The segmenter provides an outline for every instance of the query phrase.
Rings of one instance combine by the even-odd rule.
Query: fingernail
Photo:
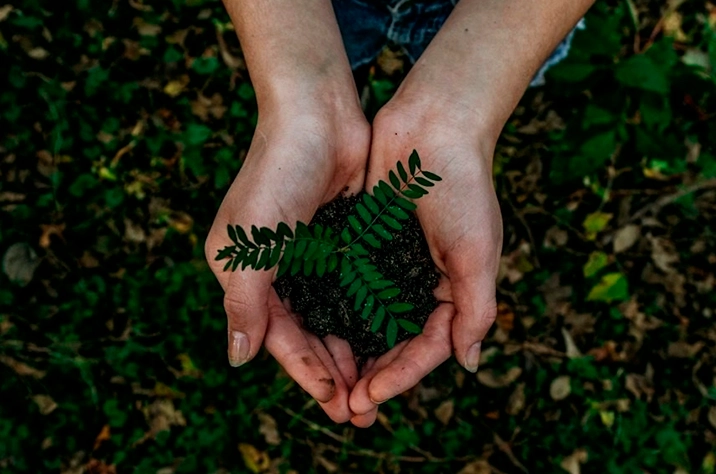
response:
[[[249,341],[245,333],[238,331],[230,331],[229,336],[228,358],[229,362],[232,367],[238,367],[244,364],[248,360],[249,354]]]
[[[376,405],[380,405],[386,402],[387,400],[387,399],[379,401],[377,401],[372,398],[370,398],[371,402]]]
[[[481,342],[476,342],[469,348],[466,354],[465,361],[464,365],[467,370],[473,373],[476,373],[479,363],[481,348]]]

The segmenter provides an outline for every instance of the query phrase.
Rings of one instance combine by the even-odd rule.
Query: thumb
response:
[[[240,366],[252,359],[256,354],[261,346],[265,335],[268,321],[268,302],[272,279],[271,272],[259,272],[252,270],[242,271],[238,270],[230,276],[224,298],[224,305],[228,321],[228,357],[230,365],[234,367]]]
[[[452,327],[452,338],[455,355],[459,363],[472,373],[476,372],[478,367],[482,341],[486,336],[496,317],[496,282],[491,272],[485,271],[480,273],[458,274],[454,278],[451,274],[451,284],[456,312]]]

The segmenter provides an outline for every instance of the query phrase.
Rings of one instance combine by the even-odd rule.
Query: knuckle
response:
[[[228,291],[224,296],[224,307],[230,322],[242,319],[248,314],[251,306],[249,300],[243,292],[233,289],[232,291]]]

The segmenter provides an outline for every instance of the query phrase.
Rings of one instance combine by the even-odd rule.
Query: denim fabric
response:
[[[384,47],[390,43],[400,46],[406,53],[410,61],[414,63],[419,57],[446,20],[458,0],[333,0],[334,9],[352,68],[356,69],[373,61]],[[533,79],[531,86],[543,85],[546,70],[566,57],[574,34],[574,29],[555,50]],[[575,30],[585,27],[582,20]]]

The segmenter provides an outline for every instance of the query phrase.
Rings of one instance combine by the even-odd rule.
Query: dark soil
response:
[[[339,286],[339,269],[320,278],[314,275],[307,277],[302,274],[294,276],[284,275],[273,284],[281,298],[289,297],[293,309],[302,316],[304,327],[321,337],[333,334],[349,342],[356,357],[361,359],[382,354],[388,350],[385,334],[386,320],[377,334],[370,331],[371,320],[364,320],[353,309],[354,297],[345,297],[346,289]],[[439,275],[432,260],[424,235],[416,218],[412,215],[409,220],[402,222],[403,230],[393,233],[394,237],[392,241],[381,240],[382,248],[376,250],[366,245],[370,249],[372,262],[386,278],[395,282],[401,293],[396,300],[413,304],[415,309],[400,316],[422,327],[438,303],[432,292],[439,282]],[[360,196],[348,198],[339,198],[319,209],[311,223],[328,226],[339,232],[347,225],[347,216],[353,213]],[[412,335],[399,328],[397,342],[407,339]]]

